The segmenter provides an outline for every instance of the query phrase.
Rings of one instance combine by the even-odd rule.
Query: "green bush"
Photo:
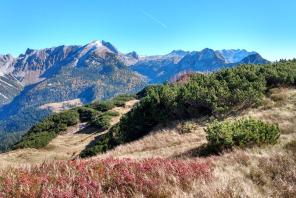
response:
[[[94,118],[94,119],[89,123],[93,126],[103,131],[108,129],[110,127],[110,123],[112,118],[111,116],[106,114],[101,114],[103,115],[100,115]]]
[[[99,101],[95,102],[91,104],[91,108],[95,109],[95,110],[103,112],[108,111],[114,108],[115,106],[113,102],[114,101]]]
[[[120,115],[118,112],[114,111],[109,111],[102,113],[107,116],[114,117],[116,117]]]
[[[107,133],[105,134],[100,135],[98,139],[93,145],[89,146],[84,150],[80,153],[80,157],[84,158],[86,157],[90,157],[94,156],[99,153],[105,152],[110,149],[119,144],[115,143],[113,138],[111,134],[112,133]]]
[[[235,121],[227,121],[221,122],[215,121],[211,124],[207,126],[205,130],[207,134],[207,139],[210,145],[215,147],[219,151],[226,149],[230,149],[236,146],[241,147],[246,147],[256,145],[260,146],[264,144],[275,144],[280,136],[279,129],[277,125],[270,124],[257,120],[249,118],[250,119],[243,119]]]
[[[55,114],[49,118],[55,123],[61,123],[66,125],[67,126],[72,126],[78,123],[79,119],[79,115],[77,111],[69,110],[68,111],[64,111],[60,113]]]
[[[12,147],[13,149],[26,148],[40,148],[45,146],[54,138],[61,132],[66,130],[68,126],[72,126],[78,123],[79,119],[79,115],[77,111],[72,110],[68,110],[63,112],[54,114],[45,119],[34,126],[23,136],[21,140]]]
[[[14,146],[14,149],[23,148],[34,148],[39,149],[37,148],[42,148],[48,145],[49,142],[57,136],[57,133],[56,133],[52,131],[50,132],[45,132],[30,134],[29,136],[25,136],[23,137],[21,142]]]
[[[135,99],[135,96],[127,94],[123,94],[125,95],[119,95],[113,98],[112,101],[113,102],[115,106],[120,107],[122,107],[126,105],[124,104],[128,101]]]
[[[80,107],[76,109],[78,110],[77,111],[79,114],[79,118],[81,122],[87,122],[93,119],[101,114],[101,112],[100,112],[88,107]]]

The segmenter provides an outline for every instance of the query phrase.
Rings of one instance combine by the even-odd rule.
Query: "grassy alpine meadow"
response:
[[[102,160],[84,160],[62,161],[54,163],[44,163],[41,165],[28,168],[20,168],[16,169],[12,168],[1,170],[0,175],[0,197],[28,197],[32,198],[37,197],[133,197],[137,195],[147,197],[168,197],[172,195],[177,191],[189,191],[194,183],[199,182],[203,183],[210,182],[212,177],[212,167],[210,159],[201,161],[197,160],[174,160],[155,158],[139,160],[107,158]]]

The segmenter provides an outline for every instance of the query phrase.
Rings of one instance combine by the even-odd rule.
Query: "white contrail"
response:
[[[156,18],[154,17],[150,14],[143,10],[141,11],[143,15],[144,13],[144,15],[152,20],[160,25],[164,28],[166,29],[167,27],[168,26]]]

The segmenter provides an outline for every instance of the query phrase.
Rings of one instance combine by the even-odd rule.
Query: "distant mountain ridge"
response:
[[[201,51],[191,51],[175,50],[166,55],[146,56],[139,55],[135,52],[131,52],[126,54],[121,52],[109,42],[101,41],[94,41],[82,46],[78,45],[62,46],[55,47],[38,50],[27,49],[25,53],[16,58],[9,55],[0,56],[0,131],[7,132],[25,132],[30,126],[50,113],[46,110],[40,108],[40,106],[50,103],[56,103],[78,99],[84,103],[88,103],[97,99],[107,99],[119,94],[130,93],[134,93],[140,90],[149,84],[161,83],[165,81],[169,80],[178,74],[185,71],[196,72],[209,72],[218,70],[224,67],[231,67],[243,63],[249,63],[260,64],[268,62],[257,53],[244,50],[224,50],[220,51],[207,48]]]
[[[161,82],[169,79],[175,73],[181,72],[183,70],[188,70],[201,72],[208,71],[213,71],[224,66],[230,66],[234,64],[247,63],[251,63],[258,64],[267,63],[268,61],[264,59],[256,52],[249,52],[244,49],[218,50],[214,50],[207,48],[200,51],[192,51],[174,50],[170,53],[165,55],[147,56],[139,56],[136,52],[132,52],[125,54],[118,51],[111,43],[104,41],[94,41],[83,46],[76,45],[68,46],[61,46],[39,50],[27,49],[25,53],[14,59],[11,55],[0,56],[0,72],[10,73],[25,85],[34,84],[46,79],[67,65],[71,65],[73,67],[80,67],[84,65],[86,61],[98,62],[98,59],[88,60],[89,57],[93,54],[103,57],[104,53],[111,53],[116,54],[117,58],[127,66],[130,66],[131,70],[135,71],[150,78],[154,76],[155,79],[149,79],[153,82]],[[170,70],[169,74],[167,74],[168,70]]]
[[[215,50],[206,48],[200,51],[195,51],[191,52],[179,50],[175,50],[170,53],[166,55],[158,56],[151,56],[139,58],[137,62],[133,65],[131,65],[132,70],[136,71],[141,74],[148,77],[151,83],[160,83],[170,79],[177,74],[185,71],[192,72],[210,72],[218,70],[225,67],[232,67],[239,64],[249,63],[260,64],[264,64],[270,62],[262,58],[257,52],[249,52],[245,50]]]
[[[228,63],[237,63],[241,61],[245,58],[253,54],[257,54],[258,53],[254,52],[255,51],[249,52],[244,49],[234,49],[228,50],[224,49],[222,50],[217,50],[217,52],[221,54],[224,58],[227,64]]]

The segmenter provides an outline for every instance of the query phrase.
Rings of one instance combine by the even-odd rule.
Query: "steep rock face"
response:
[[[5,74],[1,76],[0,77],[0,107],[5,104],[9,103],[12,99],[20,93],[23,87],[21,83],[12,75],[10,74]]]
[[[62,65],[67,63],[69,57],[75,53],[79,48],[76,46],[60,46],[60,47],[44,49],[42,50],[35,50],[27,49],[25,54],[21,54],[16,60],[14,67],[13,75],[15,75],[17,79],[23,83],[23,84],[28,85],[40,82],[46,78],[45,73],[50,71],[53,73],[59,70]]]
[[[13,64],[14,66],[15,58],[10,55],[0,55],[0,76],[4,75],[5,74],[11,73],[14,69]]]
[[[5,104],[9,103],[15,96],[19,94],[23,87],[21,83],[11,74],[12,70],[13,72],[15,59],[10,55],[0,55],[0,107]]]

